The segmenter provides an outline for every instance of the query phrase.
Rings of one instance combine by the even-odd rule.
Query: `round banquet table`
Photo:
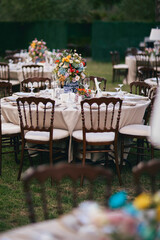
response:
[[[81,130],[82,128],[81,112],[80,108],[80,104],[72,103],[62,103],[59,99],[55,99],[56,103],[55,108],[54,122],[54,126],[55,128],[64,129],[69,131],[70,136],[72,136],[72,132],[75,130]],[[123,96],[124,101],[123,102],[121,113],[121,116],[119,124],[119,128],[131,124],[142,124],[143,117],[146,109],[150,102],[146,97],[130,94],[128,94]],[[2,115],[3,115],[5,121],[7,122],[11,122],[15,124],[19,124],[19,118],[18,111],[16,103],[16,98],[19,96],[26,96],[26,93],[22,93],[20,92],[15,94],[14,93],[13,97],[8,97],[4,99],[1,100]],[[72,143],[70,137],[70,142],[68,156],[69,163],[72,159],[71,149]],[[52,90],[48,93],[48,98],[52,96],[50,94]],[[50,109],[47,109],[47,114],[50,114]],[[89,109],[86,109],[86,113],[88,110],[88,117],[89,115]],[[29,93],[27,93],[28,95],[29,97]],[[41,96],[45,96],[43,95],[41,94]],[[44,95],[44,90],[43,93]]]
[[[20,81],[18,82],[22,82],[23,78],[22,69],[22,65],[25,65],[22,63],[18,64],[9,64],[10,78],[10,79],[15,80],[13,79],[18,80]],[[37,65],[43,65],[44,67],[43,77],[52,78],[52,74],[54,67],[55,66],[51,66],[45,63],[40,63]],[[29,64],[30,63],[26,64],[29,65]]]
[[[149,78],[143,81],[145,82],[151,86],[152,87],[158,86],[157,85],[157,79],[155,78]],[[160,80],[158,77],[158,82],[160,82]]]

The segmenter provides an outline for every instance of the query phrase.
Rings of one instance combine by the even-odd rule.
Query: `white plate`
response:
[[[112,92],[106,91],[102,91],[102,96],[113,96],[117,95],[117,92]]]
[[[14,93],[14,95],[21,96],[29,96],[30,94],[31,93],[21,92],[18,92]]]

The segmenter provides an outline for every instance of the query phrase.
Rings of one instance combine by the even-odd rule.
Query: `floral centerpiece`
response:
[[[160,240],[160,191],[153,195],[145,193],[143,193],[138,196],[131,202],[128,201],[128,197],[126,191],[120,191],[111,196],[108,202],[108,208],[105,208],[94,202],[84,202],[80,204],[78,209],[75,210],[74,215],[78,219],[79,227],[77,225],[78,233],[82,234],[82,239],[92,239],[92,235],[97,240]],[[86,238],[89,236],[91,238]],[[75,224],[75,218],[74,221]]]
[[[153,48],[145,48],[145,53],[149,56],[155,56],[156,54],[156,50]]]
[[[32,41],[29,47],[29,55],[32,59],[33,62],[44,61],[45,61],[45,53],[47,49],[46,42],[42,41],[44,40],[39,41],[36,39]]]
[[[81,96],[85,98],[90,98],[92,93],[90,89],[80,88],[77,89],[77,93],[80,97]]]
[[[74,83],[78,83],[85,78],[85,73],[86,63],[81,56],[81,54],[78,54],[75,49],[73,53],[72,49],[71,51],[64,50],[63,52],[58,52],[53,56],[56,66],[54,70],[55,75],[56,73],[56,79],[57,77],[63,87],[65,84]]]

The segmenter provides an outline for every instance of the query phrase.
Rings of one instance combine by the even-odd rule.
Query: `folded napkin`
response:
[[[127,94],[122,97],[124,101],[125,100],[132,100],[130,101],[134,100],[132,101],[137,100],[148,100],[148,97],[134,94],[127,93],[129,94]]]
[[[134,106],[138,103],[137,102],[131,101],[123,101],[123,106]]]
[[[17,97],[12,96],[9,96],[4,98],[6,100],[4,101],[12,102],[16,102]]]

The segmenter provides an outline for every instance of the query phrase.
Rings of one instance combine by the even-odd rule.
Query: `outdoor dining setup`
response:
[[[120,63],[118,57],[118,51],[109,52],[112,58],[112,83],[116,86],[109,91],[107,78],[94,74],[89,74],[87,60],[74,49],[59,49],[50,51],[43,40],[34,39],[29,45],[28,50],[24,49],[18,52],[9,52],[4,62],[0,62],[0,121],[1,126],[0,175],[3,179],[5,169],[3,152],[10,153],[15,161],[16,176],[14,181],[23,185],[24,197],[28,208],[29,224],[0,234],[0,240],[21,240],[25,239],[42,240],[84,239],[107,240],[156,240],[160,239],[160,199],[159,184],[156,178],[160,169],[160,161],[154,159],[159,147],[153,140],[151,123],[154,119],[153,111],[157,103],[160,72],[159,42],[155,44],[153,49],[146,48],[144,52],[139,51],[133,56],[125,56],[125,64]],[[127,167],[129,169],[135,192],[134,199],[130,199],[126,191],[122,189],[125,185],[124,175]],[[63,208],[63,193],[69,196],[70,211],[66,213]],[[147,179],[147,194],[141,188],[141,177],[144,173],[148,175]],[[93,189],[98,196],[99,187],[104,187],[102,191],[105,196],[100,198],[100,203],[94,199]],[[150,38],[155,41],[160,40],[159,29],[152,33]],[[114,177],[118,183],[117,193],[112,194]],[[73,189],[64,186],[68,182],[68,178],[72,180]],[[86,192],[90,193],[84,201],[78,200],[79,195],[82,199]],[[151,190],[148,189],[151,179]],[[131,161],[133,153],[135,161]],[[45,200],[50,196],[53,200]],[[66,182],[60,183],[67,177]],[[32,192],[36,196],[32,198]],[[39,212],[42,205],[42,213]],[[50,193],[54,190],[54,194]]]

